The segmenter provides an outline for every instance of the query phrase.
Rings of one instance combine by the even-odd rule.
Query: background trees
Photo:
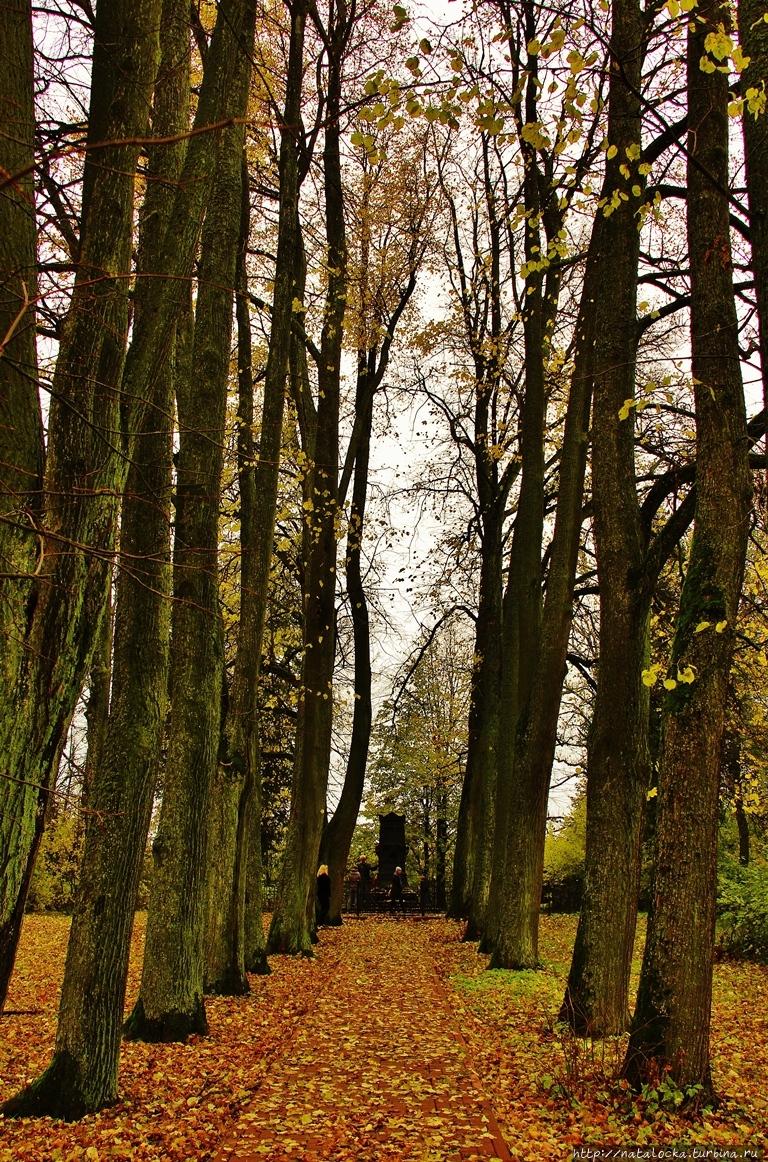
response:
[[[629,1021],[628,977],[643,852],[656,847],[653,914],[627,1075],[641,1085],[654,1058],[683,1084],[708,1086],[707,1015],[713,944],[717,811],[733,810],[742,868],[764,809],[762,715],[765,643],[762,513],[750,509],[750,471],[763,468],[758,356],[764,332],[762,210],[765,44],[758,13],[744,3],[741,34],[718,11],[696,5],[487,3],[435,28],[380,4],[265,5],[229,0],[182,9],[177,2],[31,8],[15,0],[3,14],[0,74],[0,631],[3,635],[0,987],[7,986],[25,902],[65,742],[87,699],[83,851],[56,1054],[50,1071],[6,1110],[80,1114],[115,1098],[127,950],[148,832],[155,857],[143,985],[129,1035],[170,1040],[205,1028],[203,991],[246,992],[249,972],[266,970],[260,907],[263,874],[278,885],[268,951],[312,954],[314,873],[320,857],[332,866],[336,921],[358,811],[405,810],[414,858],[499,968],[535,967],[552,764],[579,760],[588,733],[584,901],[563,1015],[579,1033],[620,1033]],[[669,955],[670,932],[690,942],[691,977],[679,978]],[[697,933],[678,927],[679,898],[689,901]],[[743,157],[747,200],[735,175]]]

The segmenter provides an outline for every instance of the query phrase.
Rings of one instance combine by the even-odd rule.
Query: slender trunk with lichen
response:
[[[730,250],[728,190],[728,80],[707,53],[705,40],[725,19],[724,9],[712,0],[697,8],[697,22],[689,24],[687,64],[689,122],[688,203],[687,227],[691,278],[691,346],[697,432],[697,495],[693,538],[675,630],[668,677],[678,684],[666,692],[663,706],[653,895],[644,957],[624,1076],[636,1087],[668,1070],[671,1079],[684,1091],[696,1086],[705,1101],[712,1093],[709,1042],[714,954],[719,780],[728,682],[748,538],[751,495],[747,433]]]
[[[35,575],[43,544],[37,532],[40,521],[44,449],[37,381],[37,360],[35,336],[37,275],[34,200],[32,173],[34,138],[34,98],[32,12],[29,0],[14,0],[5,8],[0,36],[0,146],[3,168],[11,175],[26,170],[26,175],[0,192],[0,373],[0,642],[0,697],[3,703],[0,730],[3,754],[21,693],[19,685],[24,667],[24,644]],[[2,779],[0,783],[0,885],[0,1012],[3,1006],[18,941],[26,890],[43,826],[46,796]],[[25,837],[12,849],[8,813],[20,810],[26,813]]]
[[[375,374],[375,351],[373,360],[363,353],[359,357],[356,410],[364,409],[363,427],[356,456],[352,500],[347,538],[346,571],[347,594],[350,603],[354,638],[354,705],[352,731],[344,783],[337,807],[323,834],[320,861],[328,864],[331,881],[331,901],[328,923],[340,925],[345,875],[352,839],[363,794],[372,721],[370,635],[368,608],[361,572],[361,553],[367,494],[373,407],[373,399],[366,381]]]
[[[241,214],[243,127],[235,122],[221,132],[214,184],[203,225],[190,380],[177,383],[179,446],[175,500],[174,591],[170,685],[172,712],[162,807],[153,849],[154,865],[140,993],[125,1029],[131,1039],[174,1041],[207,1029],[203,997],[204,977],[205,880],[209,813],[220,740],[223,639],[218,597],[218,524],[234,293]],[[236,23],[228,25],[234,68],[225,114],[237,123],[247,108],[256,7],[248,0],[239,7]]]
[[[318,373],[318,396],[306,573],[304,647],[291,808],[284,859],[267,947],[271,953],[311,954],[310,915],[321,835],[325,817],[327,780],[330,760],[335,642],[336,549],[340,381],[347,280],[347,253],[340,151],[341,71],[349,29],[340,17],[328,30],[328,93],[323,161],[327,250],[327,288]]]

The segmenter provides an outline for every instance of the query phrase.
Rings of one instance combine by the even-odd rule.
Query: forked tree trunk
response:
[[[210,800],[220,741],[223,647],[218,598],[218,523],[235,278],[241,214],[243,127],[238,123],[222,130],[214,184],[203,227],[191,375],[189,382],[176,384],[180,436],[175,506],[174,587],[170,689],[172,705],[171,727],[162,806],[157,835],[153,843],[154,866],[140,994],[125,1029],[131,1039],[175,1041],[207,1029],[203,997],[204,977],[205,870]],[[256,5],[246,0],[234,14],[219,12],[228,25],[224,47],[233,59],[232,83],[225,108],[228,119],[242,119],[247,106]],[[205,72],[211,67],[211,48]]]
[[[691,554],[682,591],[669,672],[678,685],[666,693],[663,707],[654,889],[637,1003],[623,1075],[637,1086],[670,1070],[671,1079],[692,1097],[691,1087],[701,1086],[698,1096],[706,1101],[712,1090],[709,1043],[715,927],[718,793],[727,690],[748,537],[751,494],[748,459],[748,440],[731,269],[728,190],[728,81],[713,59],[711,72],[702,71],[706,37],[728,18],[721,6],[712,0],[699,7],[697,21],[689,26],[687,59],[689,116],[688,209],[687,223],[691,281],[691,343],[697,429],[697,502]],[[690,666],[691,683],[677,679]]]
[[[599,277],[594,234],[588,254],[576,332],[576,348],[561,453],[557,509],[541,630],[541,643],[533,675],[524,732],[517,734],[504,863],[498,867],[503,877],[496,942],[489,968],[529,968],[538,965],[538,936],[547,804],[571,622],[573,615],[573,591],[579,548],[592,393],[592,358],[595,306]]]

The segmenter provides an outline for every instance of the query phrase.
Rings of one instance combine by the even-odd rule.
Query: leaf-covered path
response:
[[[252,1104],[216,1156],[216,1162],[306,1162],[353,1159],[357,1162],[444,1162],[483,1158],[510,1158],[487,1095],[476,1072],[449,1001],[436,972],[434,956],[440,946],[429,939],[429,921],[367,917],[324,932],[322,952],[316,966],[316,1000],[284,1053],[264,1078]]]

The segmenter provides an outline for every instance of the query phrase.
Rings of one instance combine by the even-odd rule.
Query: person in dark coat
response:
[[[317,919],[318,927],[326,924],[329,916],[331,896],[331,879],[329,874],[328,865],[324,864],[319,867],[317,874]]]
[[[357,865],[357,869],[360,874],[360,878],[358,891],[360,904],[363,908],[367,907],[371,884],[371,868],[365,856],[360,855]]]
[[[426,876],[422,874],[420,878],[419,887],[419,894],[421,915],[424,916],[428,910],[430,901],[429,883]]]
[[[394,913],[396,909],[404,911],[403,889],[402,878],[402,868],[397,867],[393,875],[389,895],[391,910]]]

